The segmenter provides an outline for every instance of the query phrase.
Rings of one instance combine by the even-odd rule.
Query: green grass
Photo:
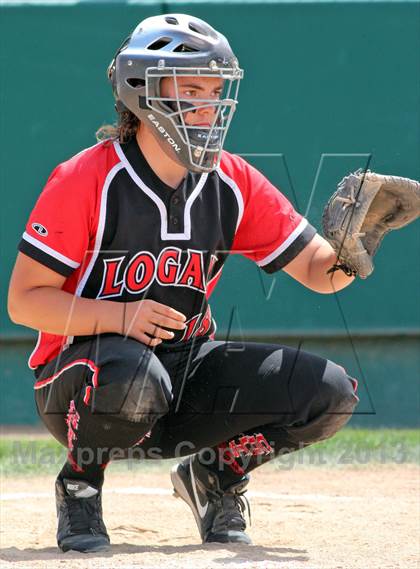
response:
[[[342,430],[332,438],[308,447],[298,452],[279,457],[273,463],[274,468],[286,469],[294,467],[309,467],[314,466],[332,468],[345,468],[350,466],[360,468],[367,465],[416,464],[420,463],[420,431],[412,429],[381,429],[375,430],[351,428]]]
[[[372,465],[418,464],[420,460],[420,431],[403,429],[387,429],[373,430],[349,428],[342,430],[333,438],[306,448],[294,453],[283,455],[270,463],[269,468],[282,469],[317,467],[330,468],[360,468]],[[0,440],[0,476],[56,474],[66,459],[66,450],[53,439],[30,439],[20,435],[14,438],[10,437]],[[175,460],[166,461],[158,460],[114,461],[109,468],[119,472],[139,470],[146,472],[166,471]]]

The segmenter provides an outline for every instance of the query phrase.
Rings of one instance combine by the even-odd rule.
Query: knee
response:
[[[172,385],[168,374],[159,359],[149,350],[139,356],[138,352],[129,351],[121,352],[113,359],[103,364],[99,372],[97,385],[94,389],[92,401],[92,411],[99,413],[109,413],[117,416],[121,419],[136,423],[140,422],[152,425],[158,419],[167,413],[172,399]]]
[[[302,424],[286,428],[291,441],[304,446],[330,438],[348,422],[358,401],[356,393],[357,381],[350,377],[342,367],[328,360],[327,364],[319,386],[319,390],[317,396],[313,398],[308,419]]]
[[[321,382],[321,396],[327,412],[346,415],[350,416],[359,400],[356,394],[357,386],[357,380],[349,376],[344,368],[327,359],[326,367]]]
[[[319,414],[318,419],[314,421],[315,431],[319,431],[318,433],[317,440],[323,440],[331,437],[335,434],[349,421],[356,406],[359,400],[356,394],[357,381],[349,376],[344,369],[344,368],[328,360],[321,382],[321,404],[323,411]]]

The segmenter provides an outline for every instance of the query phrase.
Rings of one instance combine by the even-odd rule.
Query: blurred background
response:
[[[240,102],[226,144],[229,151],[241,154],[270,178],[319,231],[324,204],[344,175],[358,167],[420,179],[420,95],[419,72],[420,36],[420,3],[412,1],[301,2],[296,0],[281,1],[145,2],[56,2],[38,0],[34,2],[0,2],[0,92],[1,110],[0,137],[1,238],[0,421],[1,425],[39,425],[33,400],[33,376],[26,363],[36,341],[36,332],[10,323],[6,308],[7,288],[19,241],[28,216],[53,167],[86,147],[94,144],[97,127],[115,120],[113,99],[105,70],[118,46],[142,18],[161,13],[188,13],[203,19],[227,36],[245,72],[239,95]],[[217,338],[269,340],[299,347],[334,360],[359,380],[360,405],[350,425],[364,427],[415,427],[418,423],[420,362],[420,223],[389,235],[375,258],[375,271],[367,281],[358,281],[337,295],[320,295],[307,290],[282,272],[269,277],[250,262],[238,257],[230,258],[210,303],[218,326]]]

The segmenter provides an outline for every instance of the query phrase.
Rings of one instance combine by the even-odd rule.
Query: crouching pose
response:
[[[250,542],[244,521],[245,494],[252,470],[279,455],[331,437],[347,422],[358,400],[355,382],[340,365],[319,356],[279,344],[230,342],[214,338],[215,326],[208,301],[230,253],[243,254],[269,274],[282,270],[308,288],[321,293],[332,293],[350,285],[356,272],[338,260],[336,251],[263,175],[241,158],[221,150],[237,103],[238,87],[243,73],[225,37],[199,19],[185,15],[173,14],[148,18],[140,24],[118,50],[108,69],[118,112],[118,126],[101,127],[97,143],[54,169],[32,212],[22,238],[10,286],[9,312],[13,321],[39,330],[39,339],[28,363],[35,375],[35,396],[38,413],[51,434],[68,449],[68,457],[57,478],[58,545],[62,550],[99,551],[108,548],[110,542],[102,516],[101,497],[105,467],[117,452],[134,456],[136,449],[149,459],[158,448],[158,457],[182,457],[171,473],[174,490],[192,509],[203,542]]]

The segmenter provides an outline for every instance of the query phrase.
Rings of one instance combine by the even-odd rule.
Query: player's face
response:
[[[198,106],[204,104],[196,101],[202,99],[219,101],[223,88],[223,79],[216,77],[177,77],[178,94],[180,99],[186,99],[190,100],[192,105]],[[210,127],[214,121],[216,108],[208,105],[207,107],[199,108],[195,111],[185,113],[184,117],[185,123],[191,126],[205,126]],[[161,96],[165,98],[176,98],[175,78],[164,78],[161,83]]]

